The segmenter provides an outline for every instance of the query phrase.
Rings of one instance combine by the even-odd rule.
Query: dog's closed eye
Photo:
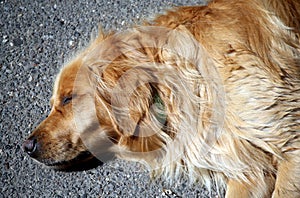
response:
[[[63,97],[61,102],[62,106],[63,106],[68,104],[72,101],[73,97],[74,96],[71,95]]]

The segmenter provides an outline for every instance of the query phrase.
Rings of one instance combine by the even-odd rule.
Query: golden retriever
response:
[[[219,188],[226,187],[226,197],[300,197],[300,50],[299,46],[300,32],[300,2],[296,0],[215,0],[205,6],[179,7],[158,16],[154,20],[120,33],[113,32],[105,34],[101,33],[88,47],[62,68],[55,82],[51,104],[52,108],[48,117],[43,121],[23,144],[24,150],[33,158],[52,168],[68,170],[73,166],[91,165],[95,162],[111,160],[115,157],[141,162],[151,169],[154,176],[163,176],[169,181],[186,175],[192,181],[201,182],[209,187],[214,183]]]

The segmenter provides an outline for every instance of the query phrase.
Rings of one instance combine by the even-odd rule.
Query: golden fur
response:
[[[193,181],[201,181],[209,187],[214,183],[220,188],[226,186],[226,197],[300,197],[300,57],[299,39],[300,33],[300,3],[296,0],[216,0],[205,6],[179,7],[159,16],[155,20],[121,33],[101,34],[93,41],[91,45],[63,68],[57,78],[51,101],[52,109],[49,115],[32,134],[28,140],[35,140],[35,147],[30,149],[29,142],[24,143],[31,156],[51,167],[61,168],[97,157],[104,161],[116,156],[123,159],[142,162],[152,170],[154,176],[163,175],[168,181],[186,175]]]

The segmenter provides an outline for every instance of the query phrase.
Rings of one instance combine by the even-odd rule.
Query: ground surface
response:
[[[177,197],[213,197],[199,185],[189,186],[185,181],[179,181],[172,186],[160,181],[150,182],[147,172],[142,170],[138,165],[122,161],[115,161],[92,170],[82,172],[64,173],[46,169],[36,163],[24,154],[21,148],[22,141],[26,138],[40,120],[49,113],[49,100],[51,93],[53,81],[62,64],[75,52],[87,43],[93,30],[100,24],[106,29],[123,29],[144,18],[174,5],[187,5],[198,4],[202,2],[184,0],[164,1],[155,0],[129,1],[84,0],[79,2],[75,1],[23,1],[9,0],[0,2],[0,109],[1,113],[0,122],[0,160],[1,166],[0,179],[0,197]]]

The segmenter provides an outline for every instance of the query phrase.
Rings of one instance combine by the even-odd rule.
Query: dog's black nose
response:
[[[23,150],[31,156],[33,155],[36,150],[37,144],[37,140],[34,138],[30,138],[26,140],[25,140],[23,144]]]

